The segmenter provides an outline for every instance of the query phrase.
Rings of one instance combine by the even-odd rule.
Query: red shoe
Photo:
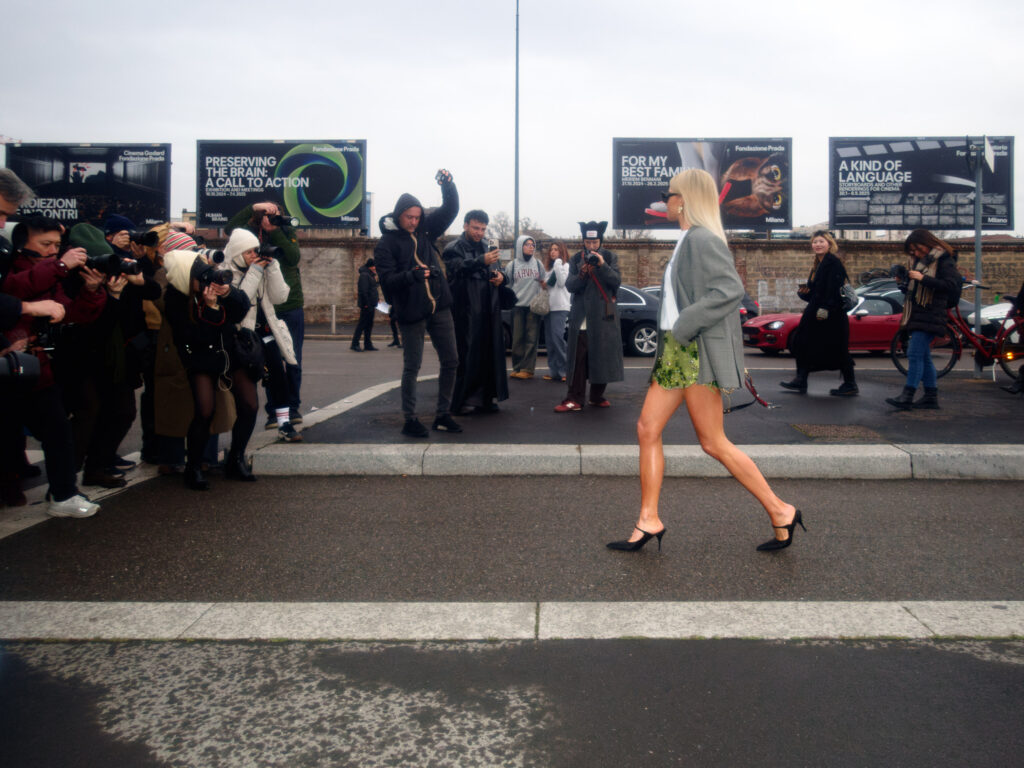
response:
[[[595,407],[606,408],[610,407],[611,405],[610,401],[606,399],[603,399],[599,401],[589,401],[589,404]]]
[[[580,411],[583,409],[582,405],[570,400],[566,400],[554,407],[554,411],[561,413],[573,411]]]

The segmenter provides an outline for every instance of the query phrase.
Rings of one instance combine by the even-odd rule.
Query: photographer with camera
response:
[[[289,421],[294,425],[301,424],[300,404],[302,353],[304,337],[304,301],[299,263],[301,255],[295,231],[298,221],[290,216],[275,202],[267,201],[248,206],[232,218],[226,230],[229,235],[239,228],[244,228],[256,236],[262,245],[271,245],[280,249],[280,255],[276,258],[283,277],[289,288],[287,300],[275,305],[276,316],[285,323],[291,337],[295,363],[286,363],[287,391],[287,402],[276,402],[268,389],[266,408],[267,417],[266,428],[271,430],[277,426],[276,409],[287,406],[289,410]]]
[[[164,310],[181,362],[185,369],[193,397],[193,413],[186,437],[187,456],[184,477],[186,487],[196,490],[209,490],[209,483],[202,469],[202,460],[216,409],[216,392],[220,389],[230,389],[237,412],[232,432],[231,455],[242,456],[255,422],[258,400],[255,384],[237,369],[236,326],[249,311],[250,303],[245,294],[231,285],[232,277],[230,270],[219,270],[194,251],[170,251],[163,256],[169,284],[164,295]],[[241,468],[240,462],[225,465],[226,475],[236,475]]]
[[[97,321],[78,328],[72,347],[64,352],[61,383],[72,419],[77,465],[84,468],[83,484],[112,488],[125,487],[123,473],[136,465],[120,457],[117,450],[137,416],[135,391],[142,383],[142,372],[153,352],[142,302],[158,300],[162,291],[156,282],[142,273],[142,265],[132,257],[132,251],[117,244],[129,246],[134,225],[122,217],[111,217],[105,226],[107,234],[88,224],[79,224],[71,229],[69,240],[72,245],[81,245],[107,274],[104,289],[108,294],[104,309]]]
[[[23,315],[7,337],[16,350],[26,350],[38,359],[40,371],[38,381],[32,389],[23,393],[22,407],[4,419],[4,446],[11,445],[11,434],[17,436],[24,424],[42,444],[49,486],[47,513],[52,516],[69,517],[89,517],[100,508],[78,493],[72,433],[59,387],[56,383],[51,356],[58,342],[56,331],[65,326],[37,320]],[[58,258],[63,228],[57,220],[34,214],[20,223],[14,228],[13,243],[16,253],[10,272],[4,280],[3,291],[25,301],[54,301],[63,306],[66,313],[63,319],[65,324],[94,322],[102,312],[107,298],[102,288],[105,274],[87,265],[88,255],[82,247],[71,247]]]
[[[246,229],[235,229],[225,247],[226,261],[233,274],[233,284],[245,294],[250,302],[250,309],[238,326],[238,348],[242,374],[249,376],[254,385],[261,380],[265,380],[268,399],[278,405],[275,409],[279,441],[291,443],[303,440],[290,422],[287,401],[287,384],[285,364],[295,364],[292,340],[287,327],[276,315],[274,305],[283,303],[288,297],[289,288],[282,275],[279,260],[280,250],[274,246],[260,246],[258,239]],[[244,455],[231,455],[227,461],[244,465]]]
[[[616,293],[622,281],[616,254],[602,247],[607,222],[579,222],[584,248],[570,259],[569,274],[565,284],[572,297],[569,318],[567,370],[568,391],[566,397],[554,410],[559,413],[583,410],[587,379],[590,383],[589,404],[595,407],[610,407],[610,402],[603,396],[608,383],[624,379],[623,350]]]

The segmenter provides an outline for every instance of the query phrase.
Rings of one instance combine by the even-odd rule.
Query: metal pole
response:
[[[984,161],[984,150],[985,140],[983,136],[981,141],[971,147],[975,165],[975,189],[974,212],[975,236],[975,280],[982,283],[982,182]],[[975,287],[974,330],[976,335],[981,336],[981,288]],[[976,377],[980,378],[983,372],[983,366],[976,355],[974,368]]]
[[[519,0],[516,0],[515,39],[515,145],[514,192],[514,242],[519,236],[519,222],[520,218],[519,211]]]

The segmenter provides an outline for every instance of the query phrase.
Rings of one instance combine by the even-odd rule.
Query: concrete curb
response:
[[[611,445],[465,444],[425,444],[392,444],[269,445],[255,452],[253,459],[254,472],[259,475],[409,475],[436,476],[459,475],[574,475],[633,476],[637,475],[638,446]],[[957,479],[1024,480],[1024,446],[1020,445],[850,444],[823,445],[756,445],[738,446],[756,462],[766,477],[794,479]],[[725,468],[702,452],[699,446],[666,446],[666,477],[728,477]]]
[[[1024,636],[1024,601],[935,601],[767,602],[747,601],[697,602],[285,603],[178,603],[0,602],[0,640],[398,640],[531,640],[657,638],[670,639],[735,638],[781,640],[800,638],[884,638],[921,639],[954,637],[1007,638]]]

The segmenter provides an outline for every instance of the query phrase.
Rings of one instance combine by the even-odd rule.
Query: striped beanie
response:
[[[179,231],[170,231],[165,238],[161,246],[164,252],[195,249],[197,245],[196,241],[188,235]]]

